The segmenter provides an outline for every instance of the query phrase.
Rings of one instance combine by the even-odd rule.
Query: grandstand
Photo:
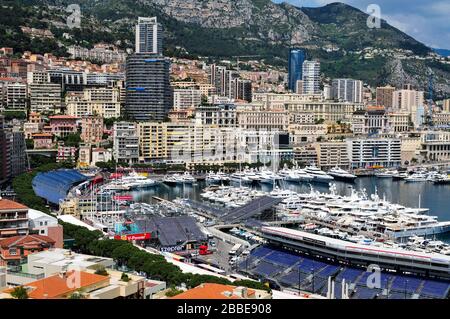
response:
[[[318,260],[276,247],[268,246],[260,246],[251,252],[249,256],[238,265],[240,271],[261,280],[266,280],[284,288],[299,289],[326,296],[328,289],[328,278],[331,277],[335,283],[335,298],[340,300],[343,279],[349,286],[349,295],[351,299],[439,299],[448,298],[450,290],[450,282],[434,280],[391,273],[380,272],[380,285],[375,288],[370,287],[368,279],[372,273],[365,270],[337,265],[327,261]]]
[[[62,169],[44,173],[40,173],[35,176],[32,182],[32,186],[34,191],[36,195],[46,200],[50,203],[57,205],[59,204],[61,200],[65,199],[70,189],[74,186],[89,179],[80,173],[76,170],[68,170]]]

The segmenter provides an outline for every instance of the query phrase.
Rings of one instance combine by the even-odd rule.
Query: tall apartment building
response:
[[[86,88],[81,92],[71,92],[66,95],[65,103],[66,105],[68,115],[75,116],[80,118],[85,115],[97,115],[106,118],[118,118],[121,114],[121,91],[119,87],[98,87],[96,88]]]
[[[98,144],[102,141],[103,131],[103,119],[101,116],[85,115],[81,117],[81,138],[84,143]]]
[[[377,87],[376,92],[376,104],[379,106],[383,106],[387,109],[392,108],[393,106],[393,94],[395,90],[395,88],[391,86],[386,86],[384,87]]]
[[[11,165],[10,148],[11,148],[10,141],[10,136],[8,132],[4,121],[4,117],[0,115],[0,185],[7,181],[11,177],[11,173],[10,169]]]
[[[138,17],[138,23],[136,27],[135,53],[152,53],[162,55],[163,51],[163,29],[161,24],[157,22],[157,17],[145,18],[147,17]]]
[[[29,167],[28,163],[28,159],[26,151],[27,150],[26,145],[24,132],[17,127],[13,127],[10,136],[10,155],[11,161],[10,166],[11,177],[13,178],[27,171]]]
[[[348,102],[363,103],[363,85],[362,81],[358,80],[350,79],[335,79],[332,81],[331,94],[332,98],[341,101]]]
[[[165,120],[173,105],[173,93],[170,84],[170,60],[154,54],[142,53],[138,53],[129,56],[127,60],[126,71],[126,100],[124,110],[129,117],[139,121],[146,121],[151,120],[160,121]]]
[[[320,94],[320,63],[317,61],[305,61],[303,64],[302,70],[303,90],[303,94]]]
[[[31,111],[35,112],[46,113],[60,113],[62,106],[62,93],[60,84],[50,83],[29,83],[30,107]]]
[[[27,108],[27,85],[24,83],[13,81],[0,81],[0,109],[3,108],[6,110],[15,111],[19,111],[26,112]]]
[[[306,59],[306,52],[301,49],[291,49],[289,53],[288,77],[288,89],[293,92],[299,93],[296,88],[297,86],[297,81],[304,79],[302,75],[302,70],[303,64]]]
[[[29,84],[36,83],[34,84],[43,83],[49,83],[50,81],[50,76],[48,71],[46,70],[40,70],[38,71],[28,72],[27,75],[27,83]]]
[[[250,103],[252,100],[252,82],[249,80],[238,79],[234,79],[233,84],[232,97],[230,98],[237,100],[242,100],[246,101]]]
[[[412,113],[416,113],[419,106],[423,106],[424,102],[424,91],[408,90],[402,89],[404,90],[397,90],[393,92],[393,109],[397,110],[401,110],[408,111]]]
[[[381,167],[397,167],[401,165],[401,140],[397,138],[383,138],[353,138],[347,140],[350,160],[350,164],[352,169],[363,168],[367,168],[376,166]]]
[[[194,108],[200,105],[201,103],[202,98],[202,94],[200,90],[191,88],[188,88],[184,89],[174,89],[173,92],[173,104],[175,110],[180,110],[185,109]]]
[[[131,164],[138,162],[139,158],[139,138],[136,124],[129,122],[115,122],[113,129],[113,155],[114,159],[118,162],[123,162]]]

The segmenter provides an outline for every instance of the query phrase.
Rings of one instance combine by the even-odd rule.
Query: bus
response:
[[[237,244],[233,246],[229,252],[229,256],[231,257],[235,257],[239,251],[242,245],[241,244]]]

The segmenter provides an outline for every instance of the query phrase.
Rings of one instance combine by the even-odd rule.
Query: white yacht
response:
[[[126,176],[122,177],[121,181],[125,184],[129,186],[129,189],[141,189],[156,186],[157,182],[156,181],[139,174],[135,172],[133,172]]]
[[[427,175],[423,173],[419,172],[418,173],[414,173],[411,175],[405,178],[405,182],[426,182],[427,180]]]
[[[311,175],[312,175],[313,179],[312,181],[315,182],[325,183],[329,183],[335,179],[315,166],[309,166],[305,168],[305,172]]]
[[[375,173],[376,178],[377,177],[380,178],[392,178],[397,175],[398,175],[398,171],[388,170],[381,170]]]
[[[337,180],[348,181],[353,181],[358,177],[355,175],[350,173],[339,167],[337,167],[330,169],[328,172],[329,175],[333,177]]]
[[[248,177],[246,173],[239,171],[241,172],[236,172],[231,175],[230,177],[230,181],[241,184],[243,184],[247,185],[252,183],[253,181]]]

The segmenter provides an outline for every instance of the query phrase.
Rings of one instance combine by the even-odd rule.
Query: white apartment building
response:
[[[331,91],[331,95],[333,99],[340,101],[348,102],[363,103],[363,82],[359,80],[349,79],[333,79],[332,84]]]
[[[303,63],[302,72],[303,90],[303,94],[320,94],[320,62],[316,61],[306,61]]]
[[[121,97],[120,99],[121,92],[118,87],[106,87],[102,88],[89,88],[85,89],[81,92],[69,93],[66,97],[65,101],[68,115],[75,116],[80,118],[85,115],[98,115],[104,118],[116,118],[120,117],[121,111]]]
[[[202,94],[200,90],[196,89],[174,89],[173,92],[173,96],[174,104],[173,106],[175,110],[179,110],[191,108],[195,108],[201,104]]]
[[[289,124],[289,113],[283,109],[281,110],[262,110],[256,109],[254,110],[239,110],[237,113],[237,120],[239,127],[245,130],[250,130],[287,131]]]
[[[101,162],[106,163],[112,160],[112,151],[111,149],[97,148],[93,148],[92,151],[92,157],[91,166],[95,166],[97,164],[95,163]]]
[[[233,104],[221,104],[219,105],[210,105],[200,106],[196,108],[195,113],[195,121],[197,124],[210,125],[216,125],[224,127],[237,126],[237,117],[236,106]]]
[[[135,123],[127,122],[115,122],[113,130],[113,155],[114,159],[118,162],[123,162],[131,164],[138,162],[139,158],[139,138],[137,129],[139,129]]]
[[[408,90],[402,89],[404,90],[397,90],[393,92],[393,110],[400,110],[407,111],[411,113],[416,113],[419,106],[423,106],[424,102],[424,91]]]
[[[352,169],[361,168],[367,168],[375,166],[388,167],[396,167],[401,165],[401,140],[398,138],[389,138],[382,137],[378,138],[355,138],[347,139],[349,157],[350,159],[350,165]]]
[[[390,133],[393,133],[406,132],[410,129],[411,123],[411,117],[410,113],[406,112],[396,111],[398,112],[391,112],[387,113],[388,125],[388,129]]]
[[[6,110],[13,111],[27,111],[27,99],[28,95],[27,90],[27,86],[25,83],[5,81],[0,81],[0,110],[2,107]]]

